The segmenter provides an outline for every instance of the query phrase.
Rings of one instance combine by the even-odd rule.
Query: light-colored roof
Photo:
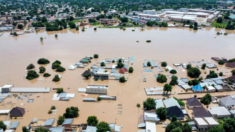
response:
[[[73,120],[73,118],[67,118],[69,119],[65,119],[62,125],[72,124]]]
[[[220,98],[219,102],[222,102],[224,106],[225,105],[226,107],[230,106],[235,105],[235,99],[232,98],[232,96],[225,96],[227,97]]]
[[[48,129],[52,132],[63,132],[64,128],[65,127],[52,127]]]
[[[208,125],[206,121],[204,120],[202,119],[204,118],[194,118],[196,122],[200,125]]]
[[[146,132],[156,132],[156,123],[148,121],[146,121]]]
[[[14,121],[16,122],[13,122],[10,128],[11,129],[16,129],[20,122],[18,121]]]
[[[231,114],[225,107],[219,106],[221,107],[212,106],[211,109],[207,110],[213,115],[217,115],[220,116],[227,115],[231,115]]]
[[[97,130],[98,129],[94,126],[87,126],[86,132],[96,132]]]
[[[9,112],[11,111],[9,110],[0,110],[0,114],[10,113]]]
[[[219,124],[214,118],[210,117],[205,117],[204,119],[206,120],[209,125],[219,125]]]
[[[155,102],[156,103],[155,108],[157,109],[161,107],[164,107],[164,105],[162,101],[162,99],[156,99]]]
[[[168,98],[170,99],[167,99],[163,101],[166,107],[166,108],[174,106],[178,106],[180,109],[180,106],[176,99],[172,98]]]
[[[104,89],[108,89],[108,86],[100,85],[88,85],[87,88],[95,88]]]
[[[32,88],[34,87],[30,88],[29,87],[27,88],[21,87],[23,88],[19,87],[15,87],[11,89],[11,92],[16,93],[28,93],[26,92],[31,93],[46,93],[50,92],[50,88],[48,87],[38,87]]]
[[[44,122],[44,126],[52,126],[55,120],[54,118],[52,119],[47,119],[45,123]]]
[[[207,89],[210,90],[214,90],[216,89],[212,86],[208,86]]]
[[[144,120],[147,121],[159,121],[160,119],[156,113],[148,112],[144,112]]]

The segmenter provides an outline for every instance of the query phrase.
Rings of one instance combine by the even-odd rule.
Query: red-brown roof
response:
[[[118,72],[123,74],[128,71],[126,68],[122,68],[119,70],[120,71]]]

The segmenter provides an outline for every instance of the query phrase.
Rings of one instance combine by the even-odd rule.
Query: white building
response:
[[[161,13],[162,12],[163,13],[167,11],[175,11],[172,9],[162,9]]]
[[[222,106],[216,107],[217,106],[212,106],[211,109],[208,110],[214,118],[224,118],[232,116],[231,115],[231,114],[226,108]]]
[[[199,131],[208,131],[209,128],[211,128],[215,126],[219,126],[219,124],[214,118],[210,117],[207,117],[203,118],[194,118],[194,120]]]
[[[93,94],[107,94],[108,88],[108,86],[100,85],[88,85],[86,89],[86,93]]]
[[[188,12],[188,8],[180,8],[179,11],[182,12]]]
[[[144,9],[143,14],[148,14],[155,15],[156,14],[156,10],[145,10]]]

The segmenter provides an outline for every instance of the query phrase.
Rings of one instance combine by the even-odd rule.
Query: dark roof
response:
[[[174,116],[179,117],[184,117],[184,115],[181,109],[177,106],[174,106],[167,108],[167,116],[170,117]]]
[[[93,73],[88,70],[86,70],[86,72],[85,70],[83,74],[82,72],[82,76],[87,75],[85,74],[89,74],[93,75]]]
[[[82,63],[89,63],[89,59],[85,58],[84,58],[79,61]]]
[[[235,62],[228,62],[226,65],[226,67],[228,67],[235,68]]]
[[[235,75],[231,75],[233,76],[226,78],[232,81],[233,82],[235,82]]]
[[[123,74],[128,71],[126,68],[122,68],[119,70],[120,71],[118,72]]]
[[[10,111],[10,117],[22,117],[25,113],[25,109],[24,108],[16,107],[14,108]]]
[[[198,105],[202,106],[202,105],[199,100],[195,97],[194,97],[192,98],[191,98],[187,100],[187,104],[190,106],[200,106]]]
[[[216,57],[212,57],[213,60],[217,61],[222,60],[220,58]]]
[[[195,117],[211,117],[211,115],[203,106],[201,107],[194,107],[193,109],[193,113],[191,114]]]

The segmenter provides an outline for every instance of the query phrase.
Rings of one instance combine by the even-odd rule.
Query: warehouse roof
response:
[[[46,93],[50,92],[50,88],[48,87],[33,87],[35,88],[31,87],[32,88],[28,87],[26,88],[24,87],[15,87],[11,89],[11,92],[16,93]]]

